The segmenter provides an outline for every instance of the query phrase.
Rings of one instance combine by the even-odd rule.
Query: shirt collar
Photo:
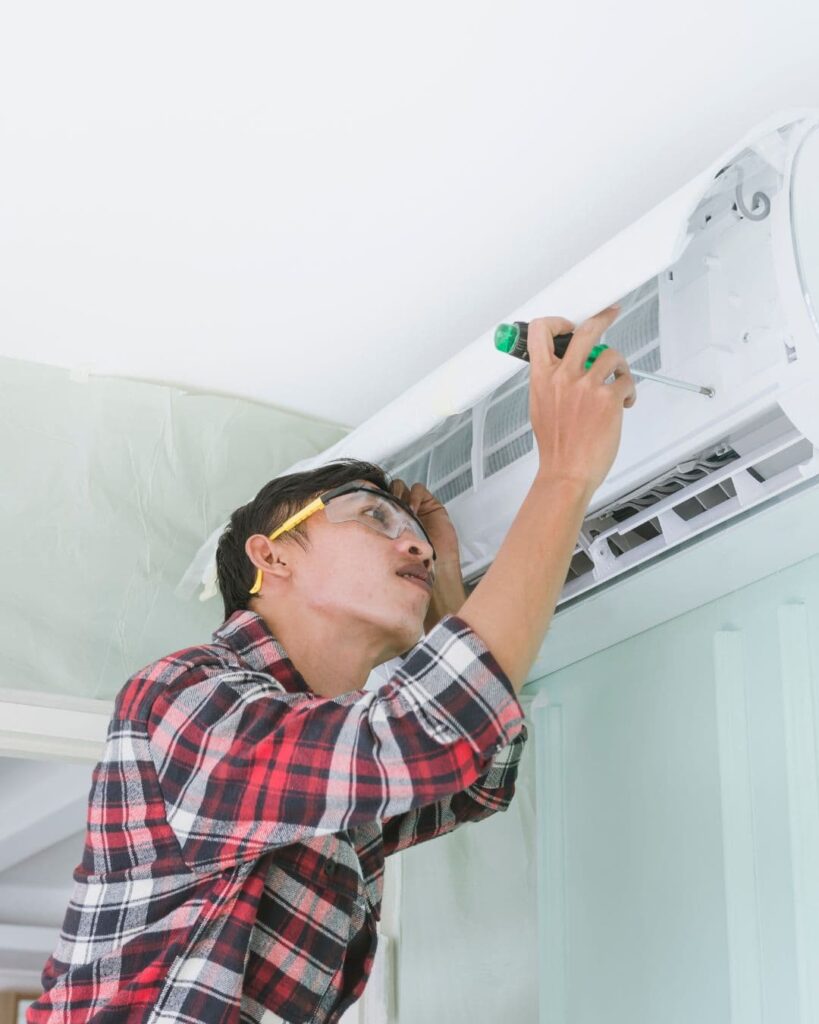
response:
[[[287,692],[312,693],[308,685],[290,660],[281,644],[275,639],[261,616],[249,610],[240,610],[233,613],[213,634],[213,639],[227,645],[254,670],[268,674],[281,683]]]

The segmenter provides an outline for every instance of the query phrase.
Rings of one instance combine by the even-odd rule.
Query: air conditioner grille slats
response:
[[[509,390],[500,397],[492,396],[486,415],[484,427],[483,470],[485,478],[490,476],[532,451],[533,441],[529,420],[529,375],[527,367],[527,373],[518,381],[514,390]]]
[[[443,501],[449,501],[468,490],[472,485],[472,410],[449,418],[438,427],[385,462],[385,467],[394,475],[422,482]],[[533,452],[534,444],[529,418],[529,366],[524,363],[519,371],[497,388],[488,398],[482,435],[482,450],[476,453],[485,479]],[[621,350],[637,369],[652,372],[660,368],[658,279],[654,277],[621,300],[622,312],[619,320],[606,334],[607,343]]]
[[[462,472],[464,468],[470,465],[472,442],[472,423],[470,418],[467,422],[448,438],[446,442],[433,448],[431,454],[429,472],[429,483],[434,484],[439,484]]]
[[[622,300],[622,310],[621,315],[605,334],[605,342],[620,351],[629,360],[643,348],[659,348],[659,298],[656,278]],[[636,298],[642,293],[642,297]]]
[[[473,432],[471,414],[465,423],[442,444],[433,449],[431,455],[427,487],[443,502],[448,501],[472,487],[471,457]]]
[[[630,365],[633,369],[649,373],[655,373],[661,369],[660,350],[658,344],[652,348],[648,350],[646,354],[638,358],[630,360]]]
[[[421,482],[443,501],[448,501],[472,487],[471,457],[473,436],[472,414],[470,410],[448,418],[435,430],[383,462],[384,467],[392,476],[403,479],[410,484]]]
[[[528,391],[529,373],[527,369],[506,382],[491,395],[484,427],[483,471],[485,477],[489,477],[534,450],[531,430],[523,431],[529,424]],[[625,297],[621,303],[623,311],[620,318],[605,335],[606,344],[619,349],[633,364],[636,369],[652,373],[660,368],[658,279],[653,278]]]
[[[533,451],[534,442],[532,429],[530,429],[502,446],[497,448],[486,457],[484,465],[484,476],[488,477]]]
[[[445,503],[465,492],[472,486],[472,476],[471,467],[441,485],[430,484],[430,489],[441,502]]]
[[[384,468],[394,476],[406,480],[427,482],[429,474],[429,468],[430,452],[427,451],[417,458],[402,465],[394,464],[390,461],[384,462]]]

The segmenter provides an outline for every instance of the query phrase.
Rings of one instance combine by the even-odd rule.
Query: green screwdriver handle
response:
[[[494,339],[496,349],[529,362],[528,343],[528,322],[517,321],[512,324],[500,324],[496,330]],[[555,336],[553,340],[555,355],[559,358],[563,358],[573,336],[572,332]],[[594,346],[585,361],[584,368],[588,370],[602,352],[610,346],[601,343]]]
[[[601,353],[609,348],[608,344],[601,343],[594,346],[587,357],[584,367],[587,371],[591,367]]]
[[[496,349],[529,362],[528,344],[528,322],[517,321],[512,324],[505,323],[497,326],[494,339]],[[714,387],[682,381],[641,370],[630,368],[633,376],[689,391],[698,393],[709,398],[715,398],[716,391]],[[554,350],[558,358],[563,358],[574,334],[567,333],[554,336]],[[585,362],[584,367],[587,371],[609,346],[601,342],[593,347]]]

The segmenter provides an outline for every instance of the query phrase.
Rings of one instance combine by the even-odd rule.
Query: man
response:
[[[104,757],[94,771],[85,851],[58,947],[43,971],[44,994],[28,1011],[29,1022],[271,1022],[333,1024],[361,994],[373,962],[385,856],[508,807],[526,734],[517,695],[543,639],[566,573],[585,508],[617,452],[623,408],[634,404],[634,385],[622,356],[609,349],[585,372],[585,358],[617,314],[611,309],[580,326],[562,362],[555,357],[551,338],[573,328],[565,319],[545,318],[530,325],[530,413],[539,454],[539,472],[489,572],[468,599],[462,585],[455,532],[444,509],[422,485],[389,484],[380,468],[348,461],[273,481],[233,516],[218,545],[217,570],[227,618],[208,645],[176,652],[134,674],[117,697]],[[387,684],[375,691],[362,689],[373,667],[403,653],[405,660]]]

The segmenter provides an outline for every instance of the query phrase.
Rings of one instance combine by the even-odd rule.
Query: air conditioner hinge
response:
[[[594,564],[593,574],[596,575],[598,570],[603,571],[615,560],[615,556],[604,537],[589,546],[588,553]]]

